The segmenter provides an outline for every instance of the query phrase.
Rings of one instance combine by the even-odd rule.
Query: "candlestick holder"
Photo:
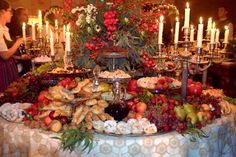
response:
[[[74,67],[72,62],[72,58],[73,56],[71,52],[72,51],[66,51],[64,57],[64,69],[69,70],[70,70]]]

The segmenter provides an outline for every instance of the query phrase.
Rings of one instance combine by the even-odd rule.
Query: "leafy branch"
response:
[[[188,128],[188,129],[184,131],[180,134],[182,134],[182,136],[186,137],[188,135],[190,136],[189,139],[191,142],[196,142],[199,140],[197,139],[208,138],[208,136],[205,132],[200,129],[196,128]]]
[[[84,124],[81,124],[81,125],[74,128],[69,128],[62,131],[60,132],[62,133],[60,137],[53,137],[51,138],[57,139],[61,141],[61,149],[63,149],[63,151],[69,150],[71,154],[71,152],[72,152],[79,147],[82,147],[83,152],[84,151],[87,149],[88,149],[88,153],[92,150],[93,146],[93,134],[87,130]]]

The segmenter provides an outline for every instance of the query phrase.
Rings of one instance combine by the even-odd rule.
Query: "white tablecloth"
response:
[[[51,132],[43,131],[39,129],[30,129],[22,124],[12,123],[0,118],[0,157],[71,157],[87,156],[89,157],[135,157],[207,157],[236,157],[236,110],[234,106],[233,113],[216,120],[214,122],[203,129],[209,136],[208,138],[202,139],[197,142],[193,143],[186,138],[175,132],[153,136],[137,137],[129,137],[125,136],[119,137],[108,136],[99,134],[95,134],[95,145],[92,151],[88,154],[80,151],[79,149],[71,153],[63,151],[59,149],[60,144],[57,140],[50,138],[57,135]]]

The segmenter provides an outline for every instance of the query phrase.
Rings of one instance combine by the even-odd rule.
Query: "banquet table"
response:
[[[10,122],[0,118],[0,156],[3,157],[81,157],[79,156],[88,157],[132,157],[198,157],[236,157],[236,107],[232,105],[233,111],[230,115],[224,116],[222,118],[214,120],[212,124],[207,125],[203,129],[209,137],[207,138],[201,139],[196,142],[190,142],[189,139],[174,131],[169,133],[149,136],[112,136],[94,133],[94,147],[90,153],[82,152],[79,148],[71,153],[67,151],[63,151],[60,149],[60,142],[52,138],[59,135],[48,131],[44,131],[40,129],[30,129],[22,124]]]

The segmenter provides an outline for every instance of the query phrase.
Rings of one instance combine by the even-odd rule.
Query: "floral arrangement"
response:
[[[65,17],[67,22],[71,23],[75,46],[75,50],[78,55],[77,63],[82,66],[94,66],[97,62],[102,63],[104,62],[103,58],[99,54],[105,51],[129,51],[128,56],[131,60],[132,63],[140,63],[140,58],[137,50],[144,49],[155,50],[155,38],[157,35],[158,29],[158,25],[157,21],[152,19],[158,19],[160,15],[164,15],[168,16],[171,14],[178,14],[177,10],[172,4],[164,3],[164,1],[156,2],[155,7],[148,11],[143,9],[149,3],[143,2],[142,4],[140,0],[133,1],[115,0],[114,1],[108,0],[99,1],[89,0],[81,4],[77,4],[71,0],[63,0],[66,7],[67,13]],[[129,65],[129,62],[123,62],[127,59],[122,60],[117,64],[128,69]],[[140,6],[136,5],[140,3]]]

